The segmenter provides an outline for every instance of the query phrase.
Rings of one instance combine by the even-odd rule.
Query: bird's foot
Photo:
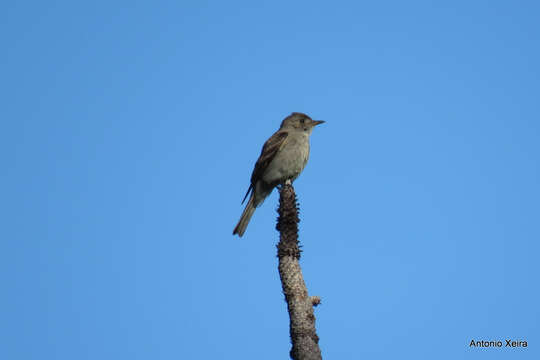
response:
[[[291,186],[292,184],[292,180],[290,179],[288,179],[283,182],[278,184],[277,187],[278,191],[281,191],[282,190],[284,186],[288,185]]]

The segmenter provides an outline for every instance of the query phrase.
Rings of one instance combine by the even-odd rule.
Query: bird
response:
[[[264,144],[259,157],[255,164],[251,177],[250,185],[242,202],[243,205],[249,194],[249,199],[237,224],[233,231],[233,235],[243,236],[251,218],[257,207],[261,205],[265,199],[273,190],[276,186],[284,184],[288,180],[293,181],[300,175],[307,163],[310,149],[309,138],[315,126],[326,122],[322,120],[314,120],[306,114],[298,112],[294,112],[283,120],[279,128]]]

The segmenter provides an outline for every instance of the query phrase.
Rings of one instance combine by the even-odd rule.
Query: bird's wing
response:
[[[262,176],[266,170],[266,169],[277,153],[281,149],[285,143],[288,136],[288,133],[285,131],[278,131],[271,136],[264,144],[260,155],[255,165],[251,178],[251,183],[245,196],[242,202],[243,203],[252,189],[254,189],[256,183]]]

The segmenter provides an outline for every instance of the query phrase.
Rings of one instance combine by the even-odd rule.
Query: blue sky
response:
[[[3,289],[0,358],[9,359],[287,359],[289,349],[288,318],[277,271],[275,218],[278,196],[275,191],[256,212],[243,239],[230,235],[242,211],[241,202],[261,146],[289,113],[297,110],[327,121],[312,134],[310,163],[295,184],[301,208],[300,238],[304,251],[301,263],[310,293],[323,299],[315,314],[324,358],[417,359],[538,359],[540,338],[539,247],[540,187],[540,46],[539,4],[531,1],[243,2],[174,1],[140,2],[5,2],[0,6],[2,147],[0,277]],[[470,340],[503,340],[527,340],[529,348],[470,349]]]

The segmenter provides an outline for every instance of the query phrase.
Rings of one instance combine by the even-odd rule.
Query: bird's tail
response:
[[[238,223],[234,229],[233,231],[233,235],[237,234],[241,237],[242,237],[256,208],[254,204],[254,195],[253,192],[244,210]]]

